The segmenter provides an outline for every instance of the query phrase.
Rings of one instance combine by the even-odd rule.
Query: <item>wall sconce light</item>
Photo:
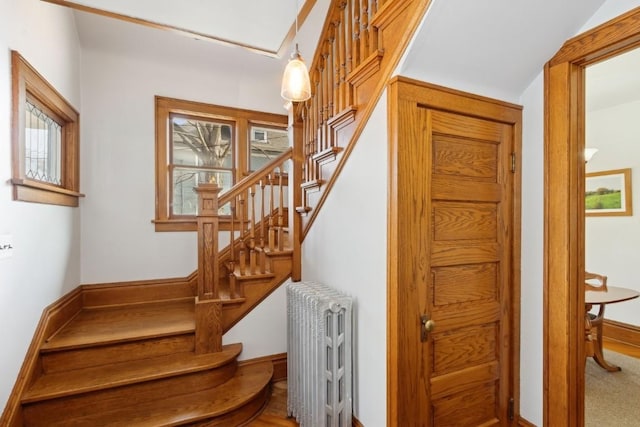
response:
[[[282,80],[281,93],[282,98],[288,101],[297,102],[305,101],[311,97],[310,80],[308,70],[301,56],[296,41],[295,48],[285,69]],[[297,40],[298,24],[298,5],[296,0],[295,19],[295,33],[294,40]]]
[[[584,155],[585,163],[587,163],[599,150],[596,148],[585,148],[584,151]]]

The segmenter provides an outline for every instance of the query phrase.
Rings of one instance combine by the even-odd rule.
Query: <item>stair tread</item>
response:
[[[120,386],[218,367],[235,360],[242,350],[242,344],[238,343],[224,346],[221,352],[197,355],[193,353],[179,353],[100,366],[42,375],[35,382],[25,393],[22,399],[23,403],[27,403]]]
[[[73,420],[73,426],[98,426],[161,427],[182,425],[223,415],[241,407],[252,400],[270,383],[273,373],[273,366],[271,362],[263,362],[238,367],[236,375],[225,383],[215,388],[202,391],[139,404],[128,407],[122,407],[117,410],[106,413],[95,413],[82,418]],[[67,420],[65,422],[51,425],[69,425]]]
[[[194,307],[194,299],[185,299],[121,306],[116,306],[84,309],[57,333],[46,341],[41,347],[41,351],[51,351],[59,349],[79,348],[92,345],[126,341],[184,333],[191,333],[195,330]]]

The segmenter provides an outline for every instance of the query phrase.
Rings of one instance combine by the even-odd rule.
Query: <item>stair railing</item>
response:
[[[218,183],[204,183],[195,188],[198,198],[197,228],[198,232],[198,270],[195,317],[196,321],[195,353],[208,353],[222,351],[222,307],[224,299],[233,299],[239,297],[236,282],[236,275],[254,275],[266,272],[269,266],[266,265],[266,251],[282,250],[283,240],[282,234],[284,226],[283,219],[285,186],[293,150],[290,148],[264,166],[238,182],[229,190],[222,194]],[[229,294],[222,298],[220,286],[219,230],[219,215],[229,215],[230,221],[229,248],[230,258],[226,265],[229,275]],[[276,241],[271,235],[278,237]],[[265,211],[267,204],[270,209]]]
[[[229,294],[224,297],[232,299],[239,296],[235,277],[263,274],[268,271],[266,252],[284,250],[284,213],[286,205],[285,197],[288,180],[288,172],[291,168],[292,149],[290,148],[267,164],[236,183],[232,188],[220,195],[221,188],[214,184],[201,184],[196,190],[199,196],[198,233],[198,247],[199,261],[197,294],[200,299],[220,299],[219,260],[218,244],[219,234],[219,214],[230,216],[228,240],[230,255],[225,267],[229,273]]]
[[[432,0],[332,0],[328,12],[310,68],[311,98],[301,103],[296,103],[289,113],[290,121],[300,128],[294,140],[295,175],[299,177],[300,185],[295,187],[295,222],[299,223],[299,241],[303,241],[343,168],[387,83],[400,61],[403,54]]]
[[[324,29],[310,69],[312,97],[300,105],[297,113],[303,117],[303,143],[304,150],[303,187],[310,188],[321,184],[319,170],[321,164],[333,160],[340,149],[336,143],[336,132],[353,121],[353,117],[358,100],[354,97],[353,80],[359,74],[358,70],[379,59],[383,55],[378,46],[377,28],[372,24],[377,11],[389,0],[334,0],[331,5]]]

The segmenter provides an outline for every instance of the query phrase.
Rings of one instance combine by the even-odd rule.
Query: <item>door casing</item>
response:
[[[585,68],[589,65],[640,46],[640,8],[636,8],[618,17],[567,41],[559,51],[545,66],[545,149],[544,172],[545,181],[544,234],[544,426],[584,426],[584,287],[584,186]]]

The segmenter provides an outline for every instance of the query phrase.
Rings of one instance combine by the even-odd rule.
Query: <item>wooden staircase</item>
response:
[[[239,367],[236,360],[242,349],[241,344],[225,345],[220,353],[194,354],[195,323],[193,298],[84,309],[41,346],[39,361],[41,371],[22,397],[24,426],[163,426],[192,425],[239,425],[255,416],[266,402],[273,370],[272,363],[265,362]]]
[[[40,335],[33,339],[37,344],[32,358],[26,361],[20,376],[26,380],[15,388],[19,391],[15,406],[8,404],[0,423],[4,426],[238,426],[247,424],[261,412],[269,398],[274,367],[272,361],[258,361],[248,364],[236,361],[242,350],[242,344],[221,345],[221,336],[292,275],[293,253],[289,245],[288,212],[284,198],[286,176],[282,171],[292,155],[290,150],[221,195],[216,184],[202,186],[198,189],[200,206],[198,221],[199,247],[199,269],[187,278],[84,286],[65,298],[47,319]],[[205,325],[198,312],[203,301],[208,314],[209,303],[219,309],[219,316],[205,317]],[[228,212],[229,230],[219,231],[220,212]],[[231,243],[218,252],[217,243],[226,233]]]
[[[0,422],[1,426],[242,426],[259,414],[269,397],[273,366],[272,362],[238,363],[242,344],[222,345],[222,335],[286,280],[301,280],[301,244],[336,180],[431,0],[332,0],[311,68],[313,98],[291,106],[290,119],[294,147],[242,180],[223,195],[215,183],[199,186],[198,247],[198,270],[188,277],[149,282],[82,286],[46,310]],[[219,241],[228,241],[220,250]]]

